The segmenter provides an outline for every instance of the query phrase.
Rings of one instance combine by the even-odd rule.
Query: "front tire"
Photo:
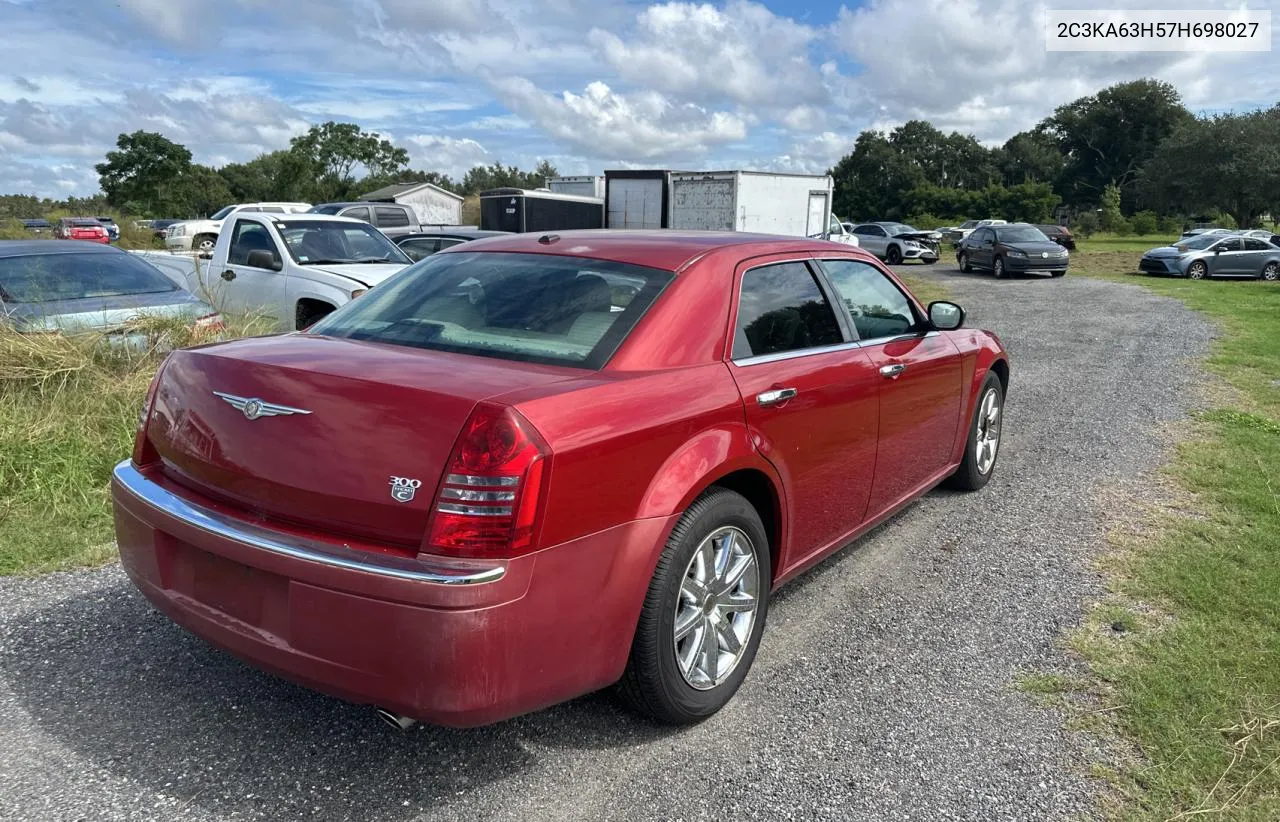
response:
[[[1207,278],[1207,265],[1202,261],[1194,261],[1188,269],[1188,278],[1194,280],[1201,280]]]
[[[216,236],[212,235],[199,235],[193,240],[192,247],[194,251],[201,252],[212,252],[216,244]]]
[[[993,372],[988,372],[982,385],[968,435],[964,456],[958,469],[945,482],[950,488],[966,491],[976,491],[985,486],[993,474],[998,456],[1002,424],[1004,391],[999,377]]]
[[[997,256],[994,261],[993,266],[993,273],[995,278],[1000,279],[1004,278],[1005,274],[1005,266],[1003,258]]]
[[[719,711],[735,695],[754,659],[766,621],[771,570],[768,538],[756,509],[743,497],[728,489],[713,487],[693,502],[672,531],[650,582],[625,672],[617,690],[621,698],[634,709],[664,724],[686,725],[698,722]]]

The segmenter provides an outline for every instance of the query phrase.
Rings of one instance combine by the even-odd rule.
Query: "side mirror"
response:
[[[957,304],[944,301],[935,301],[928,304],[928,313],[931,324],[938,330],[954,330],[962,327],[965,317],[964,310]]]
[[[272,251],[259,249],[250,251],[247,256],[246,265],[250,267],[275,271],[280,271],[283,267],[282,260]]]
[[[1219,244],[1220,245],[1215,246],[1213,250],[1215,254],[1219,254],[1226,250],[1227,250],[1223,245]]]

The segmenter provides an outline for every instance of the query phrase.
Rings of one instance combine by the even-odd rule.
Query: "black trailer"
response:
[[[542,190],[530,190],[514,188],[499,188],[480,193],[481,218],[480,228],[484,230],[506,231],[520,233],[580,229],[596,229],[604,227],[604,199],[563,194]]]

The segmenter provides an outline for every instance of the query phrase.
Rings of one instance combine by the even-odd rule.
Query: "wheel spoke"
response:
[[[753,595],[740,593],[726,593],[717,599],[717,606],[720,611],[729,613],[750,611],[754,609],[756,604],[756,599]]]
[[[700,665],[708,679],[714,682],[717,676],[720,647],[717,632],[709,620],[703,620],[700,654]]]
[[[674,629],[674,637],[677,643],[681,641],[701,623],[703,616],[699,608],[689,608],[680,612],[677,616]]]
[[[715,577],[715,549],[712,540],[708,540],[700,546],[696,556],[695,574],[698,582],[704,589]]]
[[[721,620],[716,625],[716,630],[719,640],[724,646],[725,650],[732,654],[736,655],[740,653],[742,649],[742,645],[733,629],[732,623],[726,620]]]
[[[750,553],[730,558],[719,580],[719,590],[726,593],[736,587],[746,573],[751,569],[755,562],[754,558]]]
[[[710,590],[702,582],[695,578],[687,577],[682,584],[680,593],[683,598],[695,607],[701,604],[708,594]]]

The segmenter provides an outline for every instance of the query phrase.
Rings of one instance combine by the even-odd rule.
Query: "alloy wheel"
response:
[[[685,681],[696,690],[708,690],[722,683],[735,669],[745,653],[756,617],[760,599],[760,573],[751,539],[739,528],[728,526],[716,529],[700,543],[689,562],[682,581],[674,620],[673,643],[678,667]]]
[[[1280,264],[1273,262],[1267,264],[1264,268],[1262,274],[1262,279],[1269,281],[1275,281],[1280,280]]]
[[[1188,278],[1195,280],[1204,279],[1206,272],[1206,268],[1202,262],[1194,262],[1188,270]]]
[[[997,257],[994,262],[993,267],[993,273],[996,278],[1003,278],[1005,269],[1003,260],[1001,258]]]
[[[998,392],[993,388],[988,390],[981,401],[976,435],[977,441],[977,456],[976,465],[978,472],[984,475],[990,472],[995,462],[1000,442],[1001,420],[1001,406]]]

